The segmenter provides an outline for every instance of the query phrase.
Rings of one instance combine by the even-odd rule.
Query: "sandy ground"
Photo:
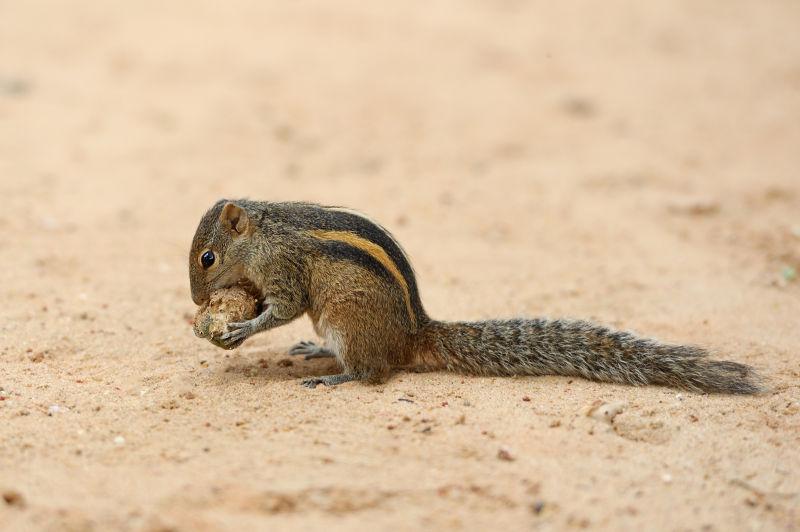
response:
[[[47,2],[0,2],[0,221],[4,279],[0,291],[0,527],[8,530],[421,529],[529,529],[798,530],[800,519],[800,278],[800,194],[800,5],[796,1],[552,2],[499,1],[315,2]],[[634,388],[563,378],[470,378],[444,373],[399,373],[385,385],[303,389],[299,377],[335,372],[333,362],[290,360],[284,353],[293,342],[314,336],[306,319],[255,338],[229,353],[193,336],[186,261],[196,222],[213,200],[226,197],[309,200],[358,208],[386,224],[404,244],[416,267],[428,313],[443,320],[543,314],[589,318],[670,341],[702,344],[727,358],[756,365],[767,377],[772,391],[756,399],[707,396],[654,387]],[[585,416],[596,401],[624,404],[612,424]]]

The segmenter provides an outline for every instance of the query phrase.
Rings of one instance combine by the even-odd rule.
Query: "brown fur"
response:
[[[388,375],[392,367],[408,364],[413,354],[415,336],[409,332],[409,321],[404,302],[393,293],[385,289],[385,282],[355,264],[334,262],[324,257],[318,257],[311,272],[309,289],[315,295],[307,312],[318,335],[327,339],[331,336],[339,336],[338,345],[328,345],[336,348],[336,354],[342,365],[344,373],[357,375],[361,378],[375,382],[383,381]]]
[[[376,244],[366,239],[345,231],[327,231],[315,230],[310,232],[311,235],[322,240],[326,240],[339,241],[364,251],[368,254],[373,257],[390,272],[394,280],[403,291],[406,305],[408,313],[412,321],[416,321],[411,303],[408,286],[397,266],[382,248]]]

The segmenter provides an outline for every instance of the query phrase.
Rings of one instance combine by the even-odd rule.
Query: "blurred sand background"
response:
[[[793,1],[537,2],[506,0],[374,2],[26,1],[0,3],[0,234],[4,259],[0,318],[0,528],[11,530],[421,529],[524,530],[536,529],[797,530],[800,517],[800,278],[800,3]],[[188,245],[201,214],[219,197],[317,201],[359,208],[392,229],[413,260],[428,313],[440,319],[475,319],[514,315],[590,318],[669,341],[703,344],[723,357],[755,365],[768,377],[772,391],[756,399],[704,396],[656,387],[634,388],[563,378],[469,378],[445,373],[399,373],[385,385],[303,389],[299,377],[334,372],[333,362],[290,360],[284,353],[291,343],[314,336],[307,319],[257,337],[230,353],[192,336],[187,264]],[[620,403],[624,410],[609,423],[585,415],[597,402]]]

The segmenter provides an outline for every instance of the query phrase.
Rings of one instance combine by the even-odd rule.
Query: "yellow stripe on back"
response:
[[[373,242],[348,231],[320,230],[313,230],[309,232],[312,236],[321,240],[336,241],[347,244],[366,253],[381,264],[392,276],[400,286],[404,295],[404,300],[410,317],[412,322],[416,322],[415,314],[411,303],[409,289],[405,279],[395,263],[381,246]]]
[[[361,218],[380,228],[388,238],[392,240],[401,253],[405,254],[401,245],[390,232],[386,231],[378,222],[367,215],[366,214],[356,210],[344,207],[324,207],[329,211],[345,213]]]

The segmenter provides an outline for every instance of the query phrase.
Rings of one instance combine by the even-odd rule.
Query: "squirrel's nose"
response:
[[[208,299],[208,295],[199,290],[194,290],[194,288],[191,292],[192,299],[195,304],[199,306],[205,303]]]

